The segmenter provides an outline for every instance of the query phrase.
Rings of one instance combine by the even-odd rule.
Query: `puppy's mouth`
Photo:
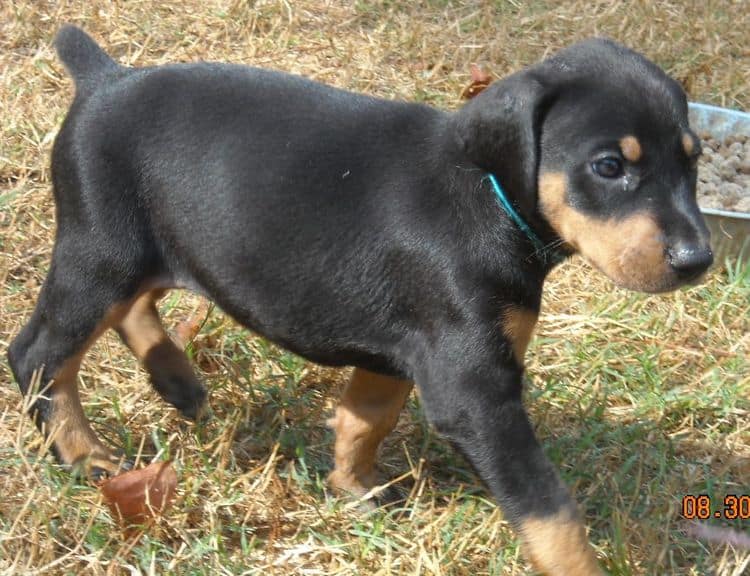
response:
[[[671,291],[679,287],[681,283],[675,275],[671,273],[665,259],[659,265],[651,259],[633,257],[627,258],[627,250],[606,262],[601,262],[584,254],[582,254],[591,264],[605,275],[618,287],[630,290],[647,293],[662,293]]]
[[[671,262],[667,251],[660,250],[662,257],[656,258],[652,250],[647,250],[648,244],[645,246],[633,245],[625,247],[611,258],[603,261],[597,258],[600,254],[586,254],[585,249],[581,252],[585,259],[621,288],[647,293],[663,293],[673,291],[685,286],[694,286],[702,283],[706,275],[707,267],[696,267],[686,270],[676,269]]]
[[[687,276],[679,277],[677,280],[677,287],[682,286],[695,286],[699,285],[703,283],[707,274],[706,271],[699,271]]]

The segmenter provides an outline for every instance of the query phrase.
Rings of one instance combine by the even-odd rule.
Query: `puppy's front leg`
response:
[[[577,508],[553,466],[546,457],[536,439],[521,400],[521,369],[510,360],[470,359],[463,349],[461,354],[442,353],[435,356],[439,359],[426,362],[426,367],[416,379],[427,416],[440,432],[453,441],[468,458],[486,483],[501,506],[505,516],[520,534],[525,545],[525,553],[537,570],[550,576],[592,576],[601,574],[595,555],[587,540],[585,528],[578,517]]]

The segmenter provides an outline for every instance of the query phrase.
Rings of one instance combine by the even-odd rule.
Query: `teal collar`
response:
[[[545,244],[526,222],[511,203],[502,187],[494,174],[488,172],[487,176],[492,184],[492,187],[504,211],[525,235],[535,248],[534,254],[546,263],[558,263],[564,259],[564,255],[553,249],[554,245],[550,246]]]

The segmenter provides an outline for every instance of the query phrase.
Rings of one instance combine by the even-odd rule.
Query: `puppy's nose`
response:
[[[713,253],[709,247],[678,245],[668,251],[668,257],[670,266],[674,269],[680,279],[689,280],[697,278],[706,271],[713,262]]]

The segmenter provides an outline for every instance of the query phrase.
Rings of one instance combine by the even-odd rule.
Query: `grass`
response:
[[[21,400],[6,363],[0,364],[0,570],[9,574],[522,574],[528,571],[515,538],[466,462],[430,430],[414,397],[380,458],[384,477],[396,479],[402,502],[367,513],[326,493],[324,479],[331,466],[332,433],[324,426],[348,372],[312,366],[239,328],[214,309],[189,350],[211,390],[212,420],[197,428],[186,423],[154,396],[143,372],[114,336],[104,337],[87,356],[80,378],[86,410],[101,435],[133,458],[174,458],[180,477],[177,502],[165,519],[138,540],[122,535],[95,488],[76,481],[44,455],[43,442],[20,412]],[[0,353],[28,317],[49,262],[54,224],[48,168],[49,150],[71,96],[71,84],[50,49],[51,38],[63,22],[77,22],[95,35],[120,62],[136,65],[203,59],[227,60],[285,69],[355,90],[454,108],[473,61],[501,76],[573,40],[597,33],[607,34],[647,53],[683,82],[695,100],[750,109],[750,70],[746,40],[750,32],[750,15],[740,2],[711,0],[677,2],[421,1],[192,1],[169,3],[145,1],[56,2],[11,0],[0,12]],[[749,552],[705,543],[687,535],[679,510],[682,495],[750,493],[750,271],[733,265],[714,272],[703,285],[656,298],[617,290],[580,260],[558,269],[547,284],[543,314],[528,356],[528,404],[540,438],[582,505],[594,546],[610,575],[654,574],[740,576],[750,567]],[[173,327],[203,308],[195,296],[174,292],[161,305],[168,324]],[[748,522],[712,522],[748,532]]]

